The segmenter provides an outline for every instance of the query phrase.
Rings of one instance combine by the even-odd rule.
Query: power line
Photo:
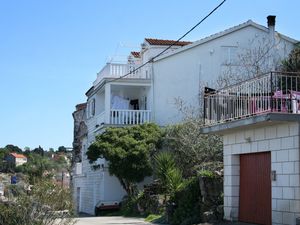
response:
[[[136,68],[126,74],[112,80],[106,82],[108,83],[116,81],[121,79],[131,74],[136,72],[138,70],[145,66],[151,62],[153,62],[154,59],[160,56],[168,50],[173,46],[177,44],[179,42],[191,32],[202,23],[210,16],[227,1],[225,0],[222,1],[222,2],[211,11],[202,19],[195,25],[183,35],[178,39],[175,41],[162,51],[156,55],[146,62],[142,64]]]

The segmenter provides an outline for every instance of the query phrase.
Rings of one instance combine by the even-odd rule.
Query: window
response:
[[[86,111],[86,118],[89,119],[90,117],[89,103],[88,101]]]
[[[95,114],[95,99],[92,99],[91,106],[91,116],[94,116]]]
[[[221,47],[222,53],[222,64],[225,65],[237,65],[238,61],[237,56],[237,51],[238,47],[236,46],[223,46]]]
[[[92,99],[92,100],[88,102],[87,107],[87,112],[86,110],[87,114],[87,118],[90,118],[94,116],[95,114],[95,99]]]

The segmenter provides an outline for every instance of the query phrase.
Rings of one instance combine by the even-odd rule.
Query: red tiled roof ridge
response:
[[[139,58],[140,58],[140,52],[134,51],[131,52],[131,53],[134,57]]]
[[[176,42],[176,40],[161,39],[149,38],[145,38],[146,41],[151,45],[169,45],[173,44],[177,46],[184,46],[192,43],[193,42],[187,41],[182,41]]]
[[[28,158],[22,154],[14,153],[9,153],[12,155],[16,158]]]

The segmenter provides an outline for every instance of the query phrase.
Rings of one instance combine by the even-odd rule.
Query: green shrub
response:
[[[216,176],[215,175],[214,172],[207,170],[203,170],[198,173],[199,176],[212,178]]]
[[[121,208],[121,214],[124,216],[139,216],[140,214],[138,210],[137,204],[138,200],[138,196],[130,196],[132,197],[128,197],[122,201]]]
[[[162,213],[164,208],[162,204],[160,202],[160,196],[158,195],[152,195],[142,192],[139,195],[139,196],[137,200],[138,208],[141,213],[142,214],[146,216],[150,214],[158,214]]]
[[[174,156],[169,152],[161,152],[154,156],[155,162],[155,167],[154,171],[159,180],[160,181],[162,194],[164,194],[166,198],[165,200],[169,197],[173,197],[175,193],[181,190],[185,183],[183,178],[182,173],[178,167],[177,167]]]
[[[165,221],[165,219],[163,215],[151,214],[149,214],[145,219],[146,222],[159,223],[157,224],[164,223]]]
[[[199,222],[201,222],[201,210],[200,199],[201,197],[200,190],[197,177],[193,177],[189,181],[182,190],[177,192],[172,200],[175,204],[175,209],[172,215],[170,215],[170,223],[175,225],[184,224],[188,225],[189,224],[193,224]]]

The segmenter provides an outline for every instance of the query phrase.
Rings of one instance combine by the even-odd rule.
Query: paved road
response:
[[[135,225],[150,225],[150,223],[144,222],[144,220],[143,219],[135,218],[116,217],[83,217],[77,219],[77,223],[74,225],[107,225],[112,224],[116,225],[116,224]]]

